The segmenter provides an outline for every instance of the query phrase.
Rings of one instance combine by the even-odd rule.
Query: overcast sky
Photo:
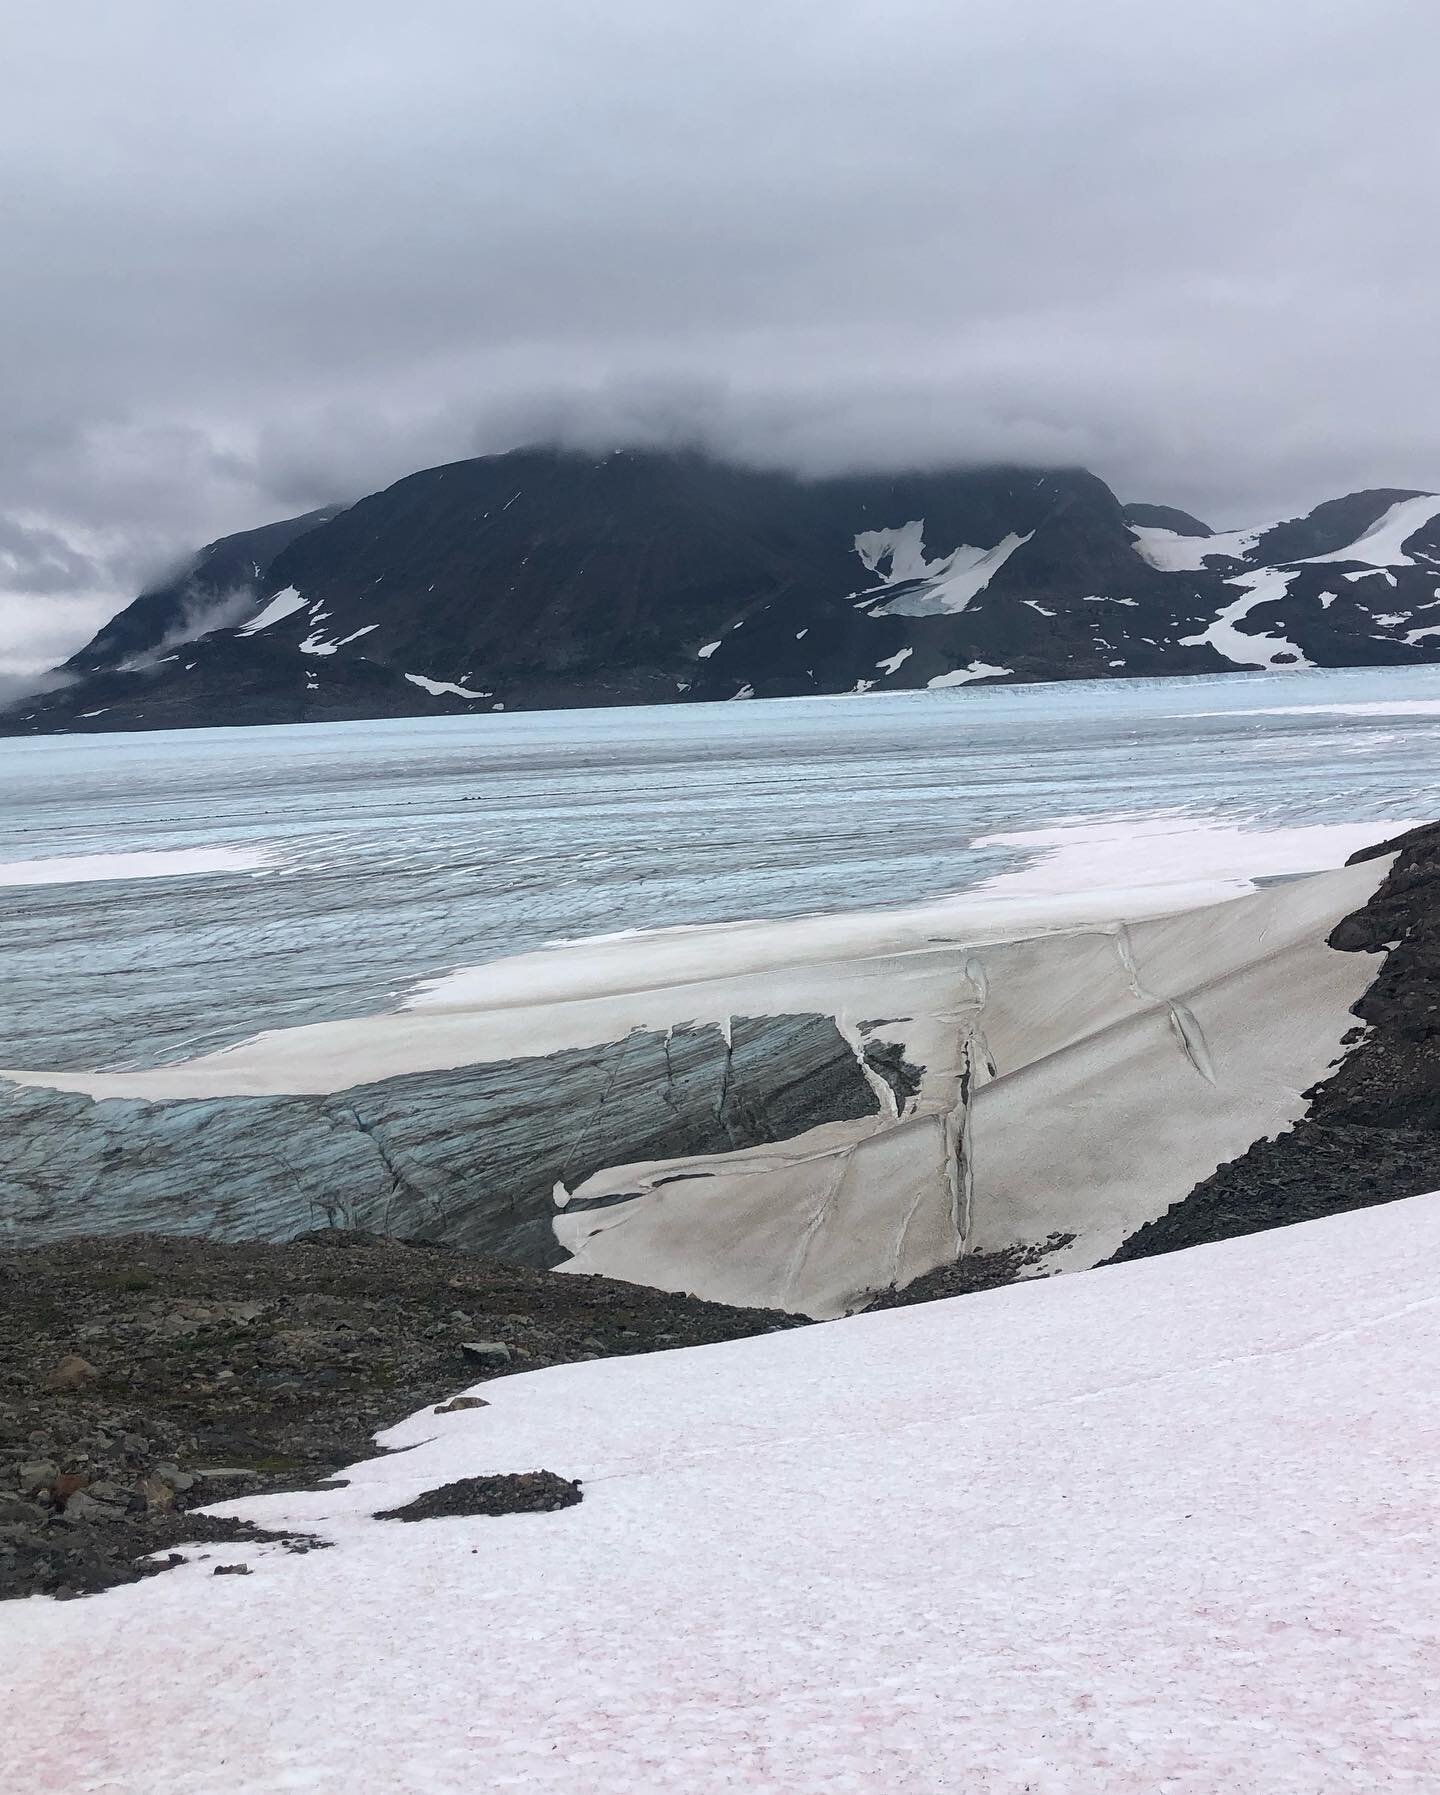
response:
[[[1440,488],[1436,78],[1440,15],[1434,0],[418,0],[402,7],[363,0],[0,0],[0,671],[66,653],[166,558],[226,531],[361,493],[424,464],[558,434],[606,444],[679,437],[800,469],[1002,458],[1088,464],[1123,495],[1183,504],[1218,523],[1257,521],[1368,483]]]

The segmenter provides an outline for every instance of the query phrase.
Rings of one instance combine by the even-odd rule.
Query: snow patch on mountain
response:
[[[292,585],[276,593],[249,622],[242,626],[238,633],[245,636],[253,635],[290,616],[304,607],[306,600]]]
[[[893,674],[914,652],[912,647],[907,646],[901,649],[891,656],[876,662],[875,666],[888,674]]]
[[[1355,562],[1366,564],[1364,570],[1345,575],[1354,582],[1390,568],[1415,566],[1415,559],[1404,552],[1404,543],[1440,513],[1440,495],[1427,494],[1394,503],[1351,544],[1330,552],[1288,561],[1288,567]],[[1279,525],[1274,523],[1202,537],[1184,536],[1165,528],[1129,525],[1139,556],[1161,572],[1203,571],[1211,558],[1223,555],[1240,561],[1248,558],[1263,537]]]
[[[1243,596],[1222,609],[1204,632],[1180,639],[1182,646],[1209,645],[1235,665],[1277,670],[1307,668],[1312,665],[1299,648],[1283,637],[1243,632],[1235,626],[1260,604],[1285,599],[1293,573],[1264,569],[1232,579],[1226,583],[1243,589]]]
[[[988,664],[981,661],[974,661],[968,665],[931,678],[927,683],[928,689],[939,689],[963,685],[970,682],[1009,675],[1013,670],[1006,667]]]
[[[452,695],[473,699],[487,698],[493,696],[492,692],[475,690],[458,683],[433,680],[425,676],[406,672],[405,679],[433,696]]]
[[[1206,536],[1189,536],[1155,526],[1128,526],[1136,542],[1136,553],[1151,566],[1162,572],[1204,571],[1208,557],[1222,556],[1244,561],[1263,535],[1278,526],[1271,522],[1258,526]]]
[[[1404,552],[1405,542],[1440,513],[1440,495],[1426,494],[1395,503],[1353,543],[1342,549],[1310,558],[1310,564],[1356,561],[1369,564],[1372,568],[1407,567],[1416,565],[1415,560]]]
[[[930,575],[939,565],[926,562],[923,539],[924,520],[919,518],[896,528],[862,532],[854,537],[855,549],[867,571],[880,574],[882,582],[896,584],[920,580]]]
[[[867,571],[881,574],[881,586],[870,590],[881,593],[887,588],[903,588],[893,599],[869,606],[871,616],[918,617],[961,614],[1016,551],[1034,536],[1033,530],[1021,536],[1012,531],[991,548],[962,544],[949,554],[930,561],[924,557],[923,518],[893,529],[862,532],[854,537],[855,549]]]

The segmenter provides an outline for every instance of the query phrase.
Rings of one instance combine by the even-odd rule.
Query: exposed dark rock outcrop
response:
[[[1359,861],[1394,852],[1397,860],[1371,902],[1338,925],[1329,939],[1336,949],[1381,955],[1374,982],[1353,1009],[1361,1027],[1331,1077],[1312,1088],[1308,1114],[1289,1132],[1254,1144],[1243,1156],[1221,1167],[1166,1214],[1134,1233],[1112,1257],[1115,1263],[1381,1203],[1440,1188],[1440,825],[1429,825],[1355,856]]]
[[[325,1231],[287,1246],[149,1237],[79,1240],[30,1252],[0,1251],[0,1595],[84,1593],[166,1568],[142,1557],[185,1543],[257,1542],[270,1538],[242,1522],[195,1514],[198,1506],[265,1490],[310,1487],[342,1465],[374,1453],[372,1433],[477,1381],[556,1364],[732,1339],[803,1324],[792,1316],[733,1308],[597,1278],[551,1273],[377,1237]],[[85,1357],[97,1375],[67,1389],[47,1388],[51,1371],[67,1353]],[[478,1367],[462,1350],[477,1335],[505,1345],[509,1358]]]
[[[1124,514],[1127,523],[1141,526],[1167,529],[1183,536],[1205,537],[1213,533],[1211,526],[1202,522],[1191,514],[1177,508],[1165,505],[1132,502],[1126,505]]]
[[[990,1252],[971,1252],[953,1264],[940,1266],[900,1288],[887,1291],[868,1306],[872,1309],[888,1309],[972,1294],[1018,1282],[1029,1276],[1040,1261],[1072,1242],[1074,1235],[1056,1233],[1041,1241]]]
[[[578,1504],[582,1499],[581,1485],[547,1470],[526,1473],[504,1474],[463,1478],[426,1492],[410,1502],[393,1509],[377,1511],[375,1518],[415,1522],[448,1517],[489,1516],[552,1512]]]
[[[903,1048],[897,1043],[883,1040],[868,1043],[864,1050],[864,1059],[868,1068],[885,1082],[892,1094],[897,1113],[902,1114],[919,1093],[923,1082],[924,1068],[906,1059]]]

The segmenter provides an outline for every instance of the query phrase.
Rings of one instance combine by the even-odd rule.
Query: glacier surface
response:
[[[551,1263],[561,1252],[552,1224],[584,1255],[615,1254],[625,1239],[582,1194],[598,1178],[638,1216],[703,1192],[655,1184],[657,1166],[700,1158],[787,1199],[789,1293],[766,1298],[831,1309],[873,1281],[883,1232],[909,1267],[916,1242],[953,1239],[952,1161],[956,1051],[977,1011],[1018,1004],[1020,957],[1044,969],[1093,953],[1101,987],[1182,1047],[1167,1005],[1182,1003],[1211,1037],[1183,964],[1152,972],[1146,919],[1256,892],[1266,905],[1301,902],[1270,882],[1338,866],[1350,850],[1440,810],[1435,744],[1440,673],[1411,670],[921,694],[873,699],[0,743],[0,854],[14,883],[0,888],[0,932],[9,982],[1,1079],[0,1225],[12,1240],[135,1225],[285,1235],[329,1218],[448,1236]],[[864,1265],[810,1254],[794,1144],[830,1129],[807,1174],[900,1151],[916,1206],[873,1230]],[[1193,1141],[1214,1159],[1234,1145],[1236,1078],[1208,1084],[1181,1053],[1165,1051],[1122,1076],[1085,1072],[1106,1105],[1141,1096],[1149,1076],[1179,1077],[1177,1120],[1213,1103],[1219,1133],[1197,1123]],[[1342,989],[1319,970],[1310,1034],[1285,1063],[1294,1091],[1323,1071],[1363,958],[1343,955]],[[980,1193],[1019,1188],[1001,1164],[1016,1144],[974,1158]],[[1135,1170],[1111,1165],[1112,1227],[1134,1215]],[[970,1135],[1008,1081],[981,1074],[965,1112]],[[974,1207],[971,1239],[996,1239],[1009,1198]],[[1002,1060],[1012,1088],[1033,1055],[1017,1035]],[[886,1076],[899,1057],[922,1083],[901,1100]],[[1094,1034],[1077,994],[1065,1021],[1076,1043]],[[1142,991],[1131,991],[1116,929],[1123,920]],[[1278,1094],[1252,1103],[1246,1128],[1285,1109]],[[965,968],[974,950],[989,985],[982,1004]],[[895,1002],[922,966],[933,982]],[[732,1274],[710,1255],[717,1290]]]

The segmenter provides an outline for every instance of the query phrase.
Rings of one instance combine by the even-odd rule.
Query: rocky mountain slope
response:
[[[1374,981],[1352,1010],[1359,1024],[1347,1037],[1348,1050],[1331,1075],[1306,1092],[1309,1108],[1295,1128],[1256,1141],[1244,1155],[1223,1164],[1179,1203],[1129,1237],[1113,1257],[1123,1261],[1395,1200],[1440,1185],[1440,875],[1440,825],[1431,824],[1353,856],[1356,863],[1394,854],[1394,863],[1370,903],[1341,921],[1330,937],[1331,946],[1355,954],[1382,955]]]
[[[106,624],[89,643],[65,664],[64,674],[79,676],[106,672],[133,663],[138,671],[155,663],[166,648],[242,623],[255,614],[255,595],[270,563],[301,535],[338,515],[338,506],[238,533],[211,543],[159,585],[152,586]]]
[[[421,471],[337,514],[320,512],[212,543],[187,572],[136,599],[59,671],[56,686],[0,718],[8,733],[126,729],[938,688],[985,682],[1217,673],[1237,668],[1411,663],[1440,658],[1440,496],[1388,489],[1351,494],[1292,521],[1223,533],[1165,505],[1123,506],[1102,482],[1084,471],[999,468],[804,480],[679,454],[528,450]]]

